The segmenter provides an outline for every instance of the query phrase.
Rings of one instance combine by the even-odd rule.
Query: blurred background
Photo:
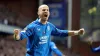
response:
[[[0,56],[25,56],[26,48],[25,50],[27,40],[25,39],[21,41],[15,41],[13,38],[13,30],[17,28],[17,29],[21,29],[21,30],[27,25],[33,21],[37,19],[38,15],[37,16],[37,12],[39,5],[43,4],[47,4],[50,8],[50,14],[49,21],[54,24],[57,28],[67,30],[65,29],[72,30],[77,30],[81,28],[84,28],[86,32],[84,36],[79,36],[67,37],[61,38],[63,37],[56,37],[52,36],[52,41],[54,41],[59,49],[60,49],[65,56],[100,56],[100,52],[95,53],[91,51],[90,46],[88,43],[88,41],[91,37],[93,39],[93,43],[92,46],[95,47],[99,46],[100,44],[100,18],[99,20],[100,14],[100,0],[0,0]]]

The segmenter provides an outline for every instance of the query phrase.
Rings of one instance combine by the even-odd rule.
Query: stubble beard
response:
[[[48,17],[44,17],[42,20],[43,22],[47,22],[48,21]]]
[[[41,23],[46,24],[48,20],[48,17],[45,17],[41,18]]]

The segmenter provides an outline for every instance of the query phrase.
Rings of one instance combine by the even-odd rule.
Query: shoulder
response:
[[[53,24],[49,22],[47,22],[51,27],[55,27],[54,24]]]
[[[34,21],[32,22],[26,26],[26,28],[30,28],[30,29],[35,27],[36,25]]]

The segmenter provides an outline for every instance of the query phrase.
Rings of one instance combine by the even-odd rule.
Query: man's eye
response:
[[[41,10],[44,11],[46,10]]]
[[[50,11],[48,9],[44,9],[41,11]]]

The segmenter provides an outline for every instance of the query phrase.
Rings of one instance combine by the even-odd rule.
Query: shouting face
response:
[[[50,14],[49,9],[50,8],[46,5],[41,5],[38,9],[38,14],[39,18],[43,21],[47,21]]]

